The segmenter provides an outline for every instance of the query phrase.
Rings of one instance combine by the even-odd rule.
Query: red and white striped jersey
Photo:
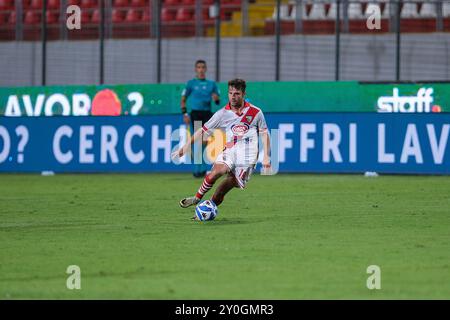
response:
[[[231,108],[229,104],[217,111],[203,127],[203,131],[208,135],[212,134],[214,129],[221,129],[225,131],[227,144],[228,147],[241,141],[258,143],[258,133],[267,131],[267,126],[262,110],[246,101],[240,114],[235,113]]]

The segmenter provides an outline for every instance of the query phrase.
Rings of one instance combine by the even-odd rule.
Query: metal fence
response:
[[[193,62],[201,58],[207,60],[210,77],[219,81],[238,76],[254,81],[300,81],[323,80],[394,81],[450,80],[450,0],[428,1],[366,1],[340,0],[328,1],[290,0],[52,0],[0,0],[0,65],[3,75],[0,79],[0,85],[31,85],[183,82],[193,74]]]

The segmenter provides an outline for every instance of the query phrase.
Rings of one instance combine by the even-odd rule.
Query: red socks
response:
[[[200,199],[212,188],[215,181],[211,180],[208,175],[206,175],[201,186],[198,191],[196,195],[197,198]]]

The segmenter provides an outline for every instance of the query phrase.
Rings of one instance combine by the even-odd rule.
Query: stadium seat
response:
[[[210,18],[209,9],[207,6],[206,8],[202,8],[202,19],[203,21],[207,21],[213,19],[211,16]]]
[[[349,19],[362,19],[363,17],[362,12],[362,8],[361,3],[350,3],[348,9],[348,15]]]
[[[336,3],[332,3],[329,8],[326,16],[328,20],[329,19],[335,20],[337,16],[337,7]],[[342,13],[342,9],[343,7],[341,5],[341,20],[343,16]]]
[[[90,22],[96,24],[100,23],[101,18],[100,13],[101,12],[97,9],[96,9],[94,10],[93,10],[91,18],[90,17]],[[82,12],[85,11],[87,10],[82,10]]]
[[[308,19],[315,20],[322,20],[326,19],[326,15],[325,8],[324,4],[314,3],[308,16]]]
[[[205,5],[212,5],[214,2],[214,0],[202,0],[202,4]],[[221,2],[225,2],[227,1],[223,1]]]
[[[30,25],[32,25],[39,24],[41,20],[41,16],[38,12],[34,11],[27,11],[25,14],[24,23]]]
[[[443,15],[443,17],[447,18],[450,17],[450,3],[448,2],[444,2],[446,3],[443,3],[442,11]]]
[[[134,9],[129,9],[126,14],[124,21],[124,22],[129,23],[136,23],[140,21],[141,21],[141,11]]]
[[[43,0],[31,0],[30,5],[29,7],[33,9],[42,9],[43,5]]]
[[[9,10],[13,9],[14,5],[14,0],[0,0],[0,10]]]
[[[141,8],[145,7],[152,6],[152,4],[151,2],[149,3],[144,0],[128,0],[129,4],[130,2],[130,7],[137,7]]]
[[[178,6],[180,4],[180,0],[165,0],[164,3],[164,5],[171,6]]]
[[[420,12],[420,16],[424,18],[435,18],[437,15],[436,7],[435,3],[423,3]]]
[[[295,5],[293,5],[290,11],[288,19],[291,20],[295,20],[296,16],[296,14],[297,6]],[[304,17],[301,18],[304,19]]]
[[[284,4],[280,6],[280,19],[284,20],[289,19],[289,6],[286,4]],[[274,19],[278,18],[277,17],[277,8],[275,5],[274,11],[272,17]]]
[[[129,1],[127,0],[114,0],[113,7],[128,7],[129,5]]]
[[[81,13],[81,22],[82,26],[84,24],[88,24],[92,22],[91,19],[92,19],[91,16],[91,12],[88,10],[82,10]]]
[[[172,9],[166,8],[162,8],[161,11],[161,21],[167,22],[172,21],[176,20],[175,19],[176,12]]]
[[[59,21],[59,11],[54,11],[54,10],[52,11],[47,11],[46,14],[46,20],[47,24],[57,24]]]
[[[27,9],[31,8],[30,7],[31,0],[23,0],[22,3],[22,10]],[[16,0],[12,1],[15,2],[15,1]]]
[[[98,4],[97,0],[81,0],[80,7],[83,8],[91,8],[98,7]]]
[[[12,11],[9,16],[8,20],[8,24],[11,25],[15,25],[16,23],[16,11]]]
[[[6,25],[8,21],[8,16],[10,16],[6,13],[0,12],[0,26]]]
[[[391,10],[393,15],[394,13],[395,15],[396,5],[395,3],[381,3],[379,4],[382,12],[382,18],[390,18],[391,14]],[[382,4],[383,5],[384,4],[384,8],[383,8]]]
[[[137,7],[145,7],[146,5],[145,0],[131,0],[130,5],[130,6]]]
[[[47,8],[50,9],[59,9],[60,7],[60,0],[47,0]]]
[[[307,7],[304,3],[301,8],[301,19],[303,20],[308,19],[308,14]],[[291,10],[290,14],[290,18],[291,20],[295,20],[296,19],[297,11],[297,6],[294,5]]]
[[[111,19],[113,23],[121,23],[124,19],[124,12],[122,10],[114,9],[112,11],[112,17]]]
[[[0,42],[7,41],[12,41],[17,40],[16,38],[15,25],[11,23],[9,23],[10,12],[8,12],[2,11],[4,12],[0,12]],[[3,59],[8,59],[5,57],[3,57]]]
[[[196,2],[196,0],[181,0],[181,4],[189,6],[194,6]]]
[[[192,21],[194,13],[193,10],[184,7],[180,7],[177,11],[175,19],[178,21]]]
[[[415,18],[419,17],[417,10],[417,5],[416,3],[406,2],[408,3],[404,3],[402,8],[401,11],[401,18]]]
[[[150,12],[148,8],[147,8],[143,10],[142,16],[141,20],[144,22],[148,22],[152,20],[151,19]]]
[[[73,5],[80,5],[80,1],[82,0],[67,0],[67,4],[68,6]]]

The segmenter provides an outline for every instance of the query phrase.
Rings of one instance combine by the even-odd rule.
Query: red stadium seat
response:
[[[35,11],[27,11],[25,15],[24,22],[26,24],[32,25],[39,24],[41,20],[41,14]]]
[[[193,5],[191,6],[195,5],[196,0],[181,0],[181,3],[184,5]]]
[[[100,23],[100,19],[101,19],[100,15],[100,11],[97,9],[95,9],[92,14],[91,20],[90,18],[91,23],[95,23],[96,24]]]
[[[46,14],[46,20],[48,24],[57,24],[59,21],[59,11],[47,11]]]
[[[148,8],[147,8],[143,10],[142,19],[140,19],[144,22],[149,22],[151,19],[150,14],[150,10],[149,12]]]
[[[124,21],[127,23],[136,23],[140,21],[141,19],[141,13],[139,10],[133,9],[129,9],[126,14],[125,19]]]
[[[80,6],[83,8],[91,8],[98,7],[99,4],[98,4],[97,0],[81,0],[81,2]]]
[[[167,22],[176,20],[175,19],[176,13],[174,10],[166,8],[162,8],[161,11],[161,21]]]
[[[60,5],[60,0],[47,0],[47,8],[50,9],[59,9]]]
[[[14,6],[14,0],[0,0],[0,10],[9,10],[13,8]]]
[[[8,24],[13,25],[17,24],[16,23],[16,11],[12,11],[10,15],[9,16],[8,20]]]
[[[189,21],[193,20],[194,11],[192,9],[184,8],[186,7],[182,7],[177,10],[176,19],[178,21]]]
[[[80,5],[80,0],[67,0],[67,6],[74,5]]]
[[[81,13],[81,25],[86,24],[88,24],[92,22],[91,19],[91,12],[88,11],[90,10],[82,10]]]
[[[43,0],[31,0],[30,7],[30,8],[35,9],[42,9],[43,7]]]
[[[202,8],[202,18],[205,22],[207,20],[211,20],[214,19],[209,16],[209,8]]]
[[[222,0],[221,2],[226,5],[230,5],[239,6],[243,3],[242,2],[241,0]]]
[[[30,6],[31,0],[23,0],[22,3],[22,9],[26,9],[30,8]]]
[[[112,6],[117,7],[128,7],[129,5],[129,4],[128,0],[114,0],[114,5]]]
[[[176,6],[180,4],[180,0],[165,0],[164,3],[164,5],[171,6]]]
[[[6,25],[8,20],[8,16],[10,16],[6,13],[0,12],[0,26]]]
[[[124,15],[123,11],[117,9],[113,9],[112,14],[112,22],[115,23],[119,23],[123,22],[124,18]]]
[[[130,5],[136,7],[145,7],[146,5],[145,0],[131,0]]]
[[[214,2],[214,0],[202,0],[202,4],[205,5],[212,5]]]

